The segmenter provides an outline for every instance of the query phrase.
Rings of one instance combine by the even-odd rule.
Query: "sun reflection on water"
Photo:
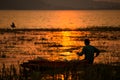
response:
[[[69,36],[71,36],[71,33],[69,32],[64,32],[64,31],[60,34],[64,37],[62,37],[62,41],[61,44],[65,46],[67,46],[73,44]]]
[[[76,52],[81,51],[82,48],[78,48],[78,49],[76,48],[80,46],[84,46],[84,45],[83,41],[82,41],[77,38],[85,37],[87,37],[85,36],[90,34],[90,32],[84,32],[86,33],[81,32],[77,33],[70,31],[64,31],[60,32],[61,37],[57,38],[60,40],[58,40],[63,47],[61,48],[66,51],[57,53],[59,55],[57,56],[54,58],[53,56],[53,60],[54,59],[57,57],[58,57],[58,60],[74,60],[78,59],[78,55],[77,57]],[[79,56],[79,59],[83,59],[84,57],[85,56],[81,56],[80,58]]]
[[[119,35],[119,31],[117,32],[100,32],[80,31],[50,31],[52,32],[47,31],[43,32],[39,31],[30,31],[32,32],[25,31],[27,32],[17,33],[16,32],[16,36],[12,33],[8,33],[0,34],[1,44],[1,53],[5,54],[8,58],[11,58],[18,59],[19,56],[19,60],[23,59],[24,55],[25,56],[25,60],[24,61],[29,59],[33,59],[35,55],[35,59],[37,56],[42,57],[51,60],[70,60],[77,59],[77,57],[76,52],[80,52],[83,46],[84,46],[84,41],[82,41],[86,38],[90,38],[91,42],[91,45],[95,46],[101,50],[101,56],[95,59],[95,62],[105,62],[106,59],[106,62],[110,62],[114,61],[115,62],[118,57],[119,59],[119,56],[112,56],[113,54],[116,55],[119,53]],[[108,60],[105,58],[104,57],[104,56],[107,57],[109,56]],[[85,57],[80,57],[80,59],[84,58]],[[107,56],[104,54],[105,52],[108,56]],[[115,59],[111,61],[111,58]],[[113,40],[116,39],[118,40]],[[15,61],[17,60],[13,60]],[[80,48],[77,48],[78,47]],[[29,58],[30,57],[32,58]]]

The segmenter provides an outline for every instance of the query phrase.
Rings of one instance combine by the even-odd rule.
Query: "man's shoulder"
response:
[[[91,45],[88,45],[83,47],[86,49],[95,49],[95,47]]]
[[[90,48],[88,47],[95,47],[91,45],[87,45],[83,47],[88,48],[86,47]]]

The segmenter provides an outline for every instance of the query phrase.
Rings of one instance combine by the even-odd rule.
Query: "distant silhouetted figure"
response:
[[[84,54],[85,55],[85,59],[83,59],[89,63],[89,64],[93,64],[94,58],[95,57],[96,57],[99,55],[100,51],[96,48],[95,47],[90,45],[90,40],[89,39],[85,39],[84,42],[85,46],[83,47],[82,51],[77,53],[78,56],[82,56]],[[94,53],[96,53],[96,55],[94,57]]]
[[[14,23],[15,22],[12,22],[11,27],[11,28],[15,28],[16,27]]]

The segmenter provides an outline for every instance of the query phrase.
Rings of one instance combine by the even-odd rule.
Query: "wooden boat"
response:
[[[44,60],[30,60],[27,62],[22,63],[21,66],[22,67],[21,70],[23,77],[27,78],[28,77],[32,74],[36,72],[37,72],[41,73],[38,75],[44,76],[48,75],[53,76],[53,79],[56,75],[57,77],[57,74],[63,74],[65,79],[67,80],[68,76],[72,74],[70,73],[77,74],[75,73],[81,71],[81,72],[85,70],[88,65],[87,61],[74,60],[68,61],[59,61],[55,60],[57,61],[52,61],[46,60],[42,59]]]
[[[27,62],[22,63],[21,65],[24,69],[35,70],[39,71],[38,70],[40,71],[45,70],[43,71],[47,70],[60,69],[58,70],[63,69],[68,69],[66,70],[70,69],[85,65],[87,65],[87,61],[72,60],[70,61],[56,61],[58,60],[54,61],[51,61],[43,59],[41,60],[30,60]]]

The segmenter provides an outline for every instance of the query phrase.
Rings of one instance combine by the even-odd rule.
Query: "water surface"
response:
[[[8,60],[9,63],[9,59],[13,58],[14,59],[18,59],[15,61],[21,61],[21,62],[26,60],[35,58],[36,57],[41,57],[45,58],[49,60],[71,60],[78,59],[78,57],[75,53],[81,51],[84,44],[83,40],[88,37],[91,41],[91,45],[96,46],[99,50],[100,48],[101,53],[99,57],[95,59],[95,63],[104,63],[119,62],[120,58],[119,52],[120,52],[119,48],[120,46],[120,42],[119,44],[120,38],[120,36],[119,31],[91,31],[69,31],[40,31],[40,30],[20,31],[19,30],[15,32],[5,32],[0,34],[0,53],[3,54],[7,55],[7,58],[1,59],[1,62],[5,60]],[[82,59],[85,57],[83,56],[79,58]]]
[[[0,11],[0,27],[5,28],[10,28],[10,24],[14,21],[18,29],[19,28],[82,28],[94,26],[119,26],[120,24],[120,10],[12,10],[14,11],[10,10],[2,10],[4,11]]]

